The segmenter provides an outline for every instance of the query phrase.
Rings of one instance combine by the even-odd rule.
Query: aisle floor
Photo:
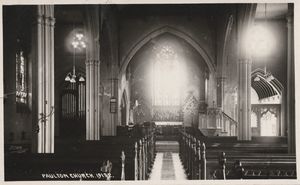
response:
[[[155,159],[153,167],[152,172],[150,175],[149,180],[187,180],[183,167],[179,158],[179,154],[178,153],[170,152],[158,152]]]

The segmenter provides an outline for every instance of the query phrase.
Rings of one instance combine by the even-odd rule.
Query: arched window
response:
[[[28,96],[27,87],[27,61],[26,59],[24,50],[21,48],[20,44],[20,40],[17,40],[18,48],[16,54],[16,100],[17,104],[27,104],[27,94]]]
[[[184,83],[184,77],[183,72],[184,67],[178,60],[177,55],[171,46],[166,45],[159,48],[159,50],[156,55],[154,62],[153,71],[152,75],[153,75],[153,105],[156,106],[179,106],[181,102],[181,90]]]

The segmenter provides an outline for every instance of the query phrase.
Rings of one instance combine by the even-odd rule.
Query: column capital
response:
[[[291,23],[293,19],[293,16],[291,14],[287,14],[286,18],[287,22],[287,23]]]
[[[87,59],[85,62],[86,65],[95,65],[100,64],[100,60],[91,59]]]
[[[43,24],[44,18],[43,20],[43,16],[38,14],[37,16],[37,20],[36,18],[37,22],[35,23],[39,24]]]
[[[208,69],[205,69],[203,75],[205,79],[209,79],[209,77],[210,73]]]
[[[109,78],[108,80],[112,81],[113,82],[119,81],[119,79],[117,78]]]
[[[42,15],[40,14],[38,14],[36,18],[36,22],[34,23],[48,26],[54,27],[55,23],[56,22],[54,17]]]
[[[227,78],[228,77],[220,76],[215,78],[219,81],[225,81]]]
[[[288,6],[288,14],[287,12],[285,19],[286,17],[287,23],[286,24],[288,28],[291,28],[293,24],[294,12],[293,4],[289,3]]]
[[[56,23],[56,19],[53,17],[48,17],[49,22],[50,26],[54,27],[55,23]]]
[[[44,22],[46,27],[47,26],[51,26],[51,24],[50,20],[48,16],[43,16]]]
[[[241,58],[240,60],[239,58],[239,63],[242,64],[252,64],[252,59],[248,58]]]
[[[292,28],[293,22],[293,16],[290,14],[289,13],[286,17],[287,22],[286,25],[289,29]]]

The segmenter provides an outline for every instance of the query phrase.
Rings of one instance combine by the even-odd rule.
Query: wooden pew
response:
[[[188,134],[184,132],[180,132],[181,136],[179,142],[180,146],[179,151],[179,155],[180,157],[186,172],[188,179],[206,179],[206,156],[205,152],[206,148],[205,147],[205,143],[200,141]]]
[[[266,150],[266,145],[262,146],[258,153],[253,150],[257,145],[250,143],[239,143],[238,147],[233,150],[231,144],[224,147],[222,145],[206,147],[206,143],[185,132],[180,132],[181,135],[180,140],[180,156],[186,171],[189,179],[218,179],[221,177],[222,179],[231,178],[258,178],[256,179],[265,178],[295,178],[296,161],[294,155],[290,155],[283,153],[261,153],[263,149]],[[234,170],[230,170],[230,173],[223,175],[228,167],[224,166],[225,164],[229,164],[231,169],[232,169],[237,160],[243,165]],[[227,163],[220,159],[220,153],[225,154],[223,149],[227,150]],[[246,170],[241,175],[238,175],[238,169],[242,169]],[[260,172],[256,175],[254,173],[260,170]],[[246,147],[249,145],[250,149]]]
[[[219,160],[217,161],[212,157],[206,159],[208,164],[208,174],[209,178],[214,179],[296,179],[296,160],[295,155],[287,155],[275,154],[271,156],[263,155],[249,155],[245,154],[235,155],[230,155],[223,153],[219,156]]]
[[[52,154],[6,154],[5,159],[5,180],[104,180],[108,179],[104,176],[100,178],[96,174],[108,175],[108,172],[102,171],[103,163],[112,162],[111,176],[110,180],[144,180],[148,178],[155,156],[155,139],[154,130],[141,138],[115,137],[105,137],[100,141],[87,141],[79,143],[60,152]],[[70,178],[70,174],[85,174],[93,174],[92,177],[83,179],[78,177],[74,178]],[[62,176],[58,178],[44,177],[43,174],[57,174]]]

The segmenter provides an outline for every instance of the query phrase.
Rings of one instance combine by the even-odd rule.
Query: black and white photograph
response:
[[[149,182],[155,184],[192,182],[196,184],[211,181],[220,183],[227,182],[274,184],[294,184],[298,182],[297,159],[297,99],[295,58],[296,53],[295,22],[294,14],[297,2],[251,2],[219,3],[201,2],[129,3],[121,2],[66,3],[59,1],[51,4],[47,3],[1,4],[2,18],[2,58],[0,74],[1,131],[2,183],[34,182],[85,181],[143,182]]]

